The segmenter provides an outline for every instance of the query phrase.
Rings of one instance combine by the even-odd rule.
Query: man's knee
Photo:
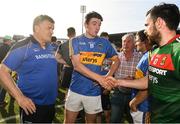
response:
[[[75,121],[79,112],[73,112],[66,109],[65,110],[64,116],[65,114],[64,119],[64,123],[75,123]]]

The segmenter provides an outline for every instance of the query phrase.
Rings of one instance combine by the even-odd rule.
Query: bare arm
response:
[[[130,88],[140,89],[144,90],[142,89],[147,89],[148,87],[148,77],[147,76],[139,79],[133,80],[118,80],[118,85],[121,86],[127,87]]]
[[[105,80],[108,82],[114,82],[115,86],[113,87],[120,87],[121,86],[130,88],[141,89],[147,89],[148,85],[148,80],[147,76],[139,79],[133,80],[128,80],[118,79],[118,80],[112,77],[109,77]]]
[[[34,104],[31,99],[28,98],[23,95],[23,94],[17,86],[11,76],[9,72],[10,72],[10,70],[6,65],[2,64],[0,64],[0,73],[1,85],[16,99],[20,107],[23,108],[26,113],[27,114],[35,112],[36,109]]]
[[[112,76],[117,69],[120,63],[120,61],[117,55],[113,56],[113,58],[111,60],[113,61],[109,72],[108,71],[107,76]]]
[[[76,55],[72,55],[71,59],[73,64],[74,70],[78,71],[79,72],[85,76],[92,79],[96,81],[101,85],[106,88],[105,84],[104,86],[105,82],[105,77],[102,76],[94,72],[93,72],[83,65],[80,61],[80,55],[78,54]]]
[[[137,111],[137,106],[145,100],[148,96],[148,91],[146,90],[143,90],[139,91],[135,97],[129,102],[129,105],[132,111]]]
[[[62,58],[61,54],[57,53],[58,54],[55,54],[56,59],[58,63],[65,64],[67,64],[63,58]]]

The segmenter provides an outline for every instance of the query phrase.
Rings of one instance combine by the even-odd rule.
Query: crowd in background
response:
[[[25,123],[34,122],[44,122],[51,123],[56,112],[54,108],[59,86],[65,88],[65,98],[64,123],[74,123],[84,110],[85,121],[88,123],[102,123],[102,115],[107,123],[122,123],[126,121],[130,123],[173,122],[180,122],[179,117],[179,113],[180,93],[178,88],[180,88],[180,48],[180,35],[176,32],[180,21],[179,8],[173,4],[163,4],[154,7],[147,12],[145,26],[147,28],[133,33],[127,33],[121,37],[121,46],[117,46],[110,40],[108,32],[103,32],[98,36],[101,24],[103,20],[102,16],[98,13],[93,11],[87,14],[85,18],[85,24],[86,33],[76,37],[76,31],[72,26],[67,29],[68,40],[62,43],[53,35],[54,25],[54,20],[50,17],[46,15],[40,15],[35,18],[33,24],[33,34],[30,36],[12,45],[12,37],[8,36],[3,36],[3,43],[0,47],[0,57],[1,61],[0,76],[2,86],[0,90],[0,108],[7,105],[5,98],[7,90],[11,96],[15,98],[20,107],[21,122]],[[148,79],[151,84],[147,85]]]

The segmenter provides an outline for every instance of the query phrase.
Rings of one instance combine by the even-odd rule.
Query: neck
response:
[[[159,43],[160,46],[162,46],[168,43],[168,41],[174,37],[175,35],[176,37],[176,32],[174,31],[169,31],[171,30],[165,32],[165,30],[161,35],[161,41]]]
[[[142,49],[142,53],[144,53],[148,50],[145,48],[144,48]]]
[[[33,34],[33,36],[39,43],[42,48],[45,48],[46,44],[46,42],[41,38],[39,36],[35,34]]]
[[[128,61],[132,56],[133,54],[133,51],[124,51],[125,56]]]
[[[97,36],[93,36],[86,32],[85,35],[87,38],[92,39],[96,37]]]

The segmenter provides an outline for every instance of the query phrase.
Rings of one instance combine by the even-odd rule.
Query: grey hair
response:
[[[36,17],[33,22],[33,31],[35,31],[35,26],[46,20],[54,24],[55,22],[50,16],[46,15],[40,15]]]
[[[133,33],[128,33],[126,34],[122,37],[122,41],[123,41],[127,38],[129,37],[131,40],[131,42],[132,40],[134,44],[135,38],[135,37]]]

